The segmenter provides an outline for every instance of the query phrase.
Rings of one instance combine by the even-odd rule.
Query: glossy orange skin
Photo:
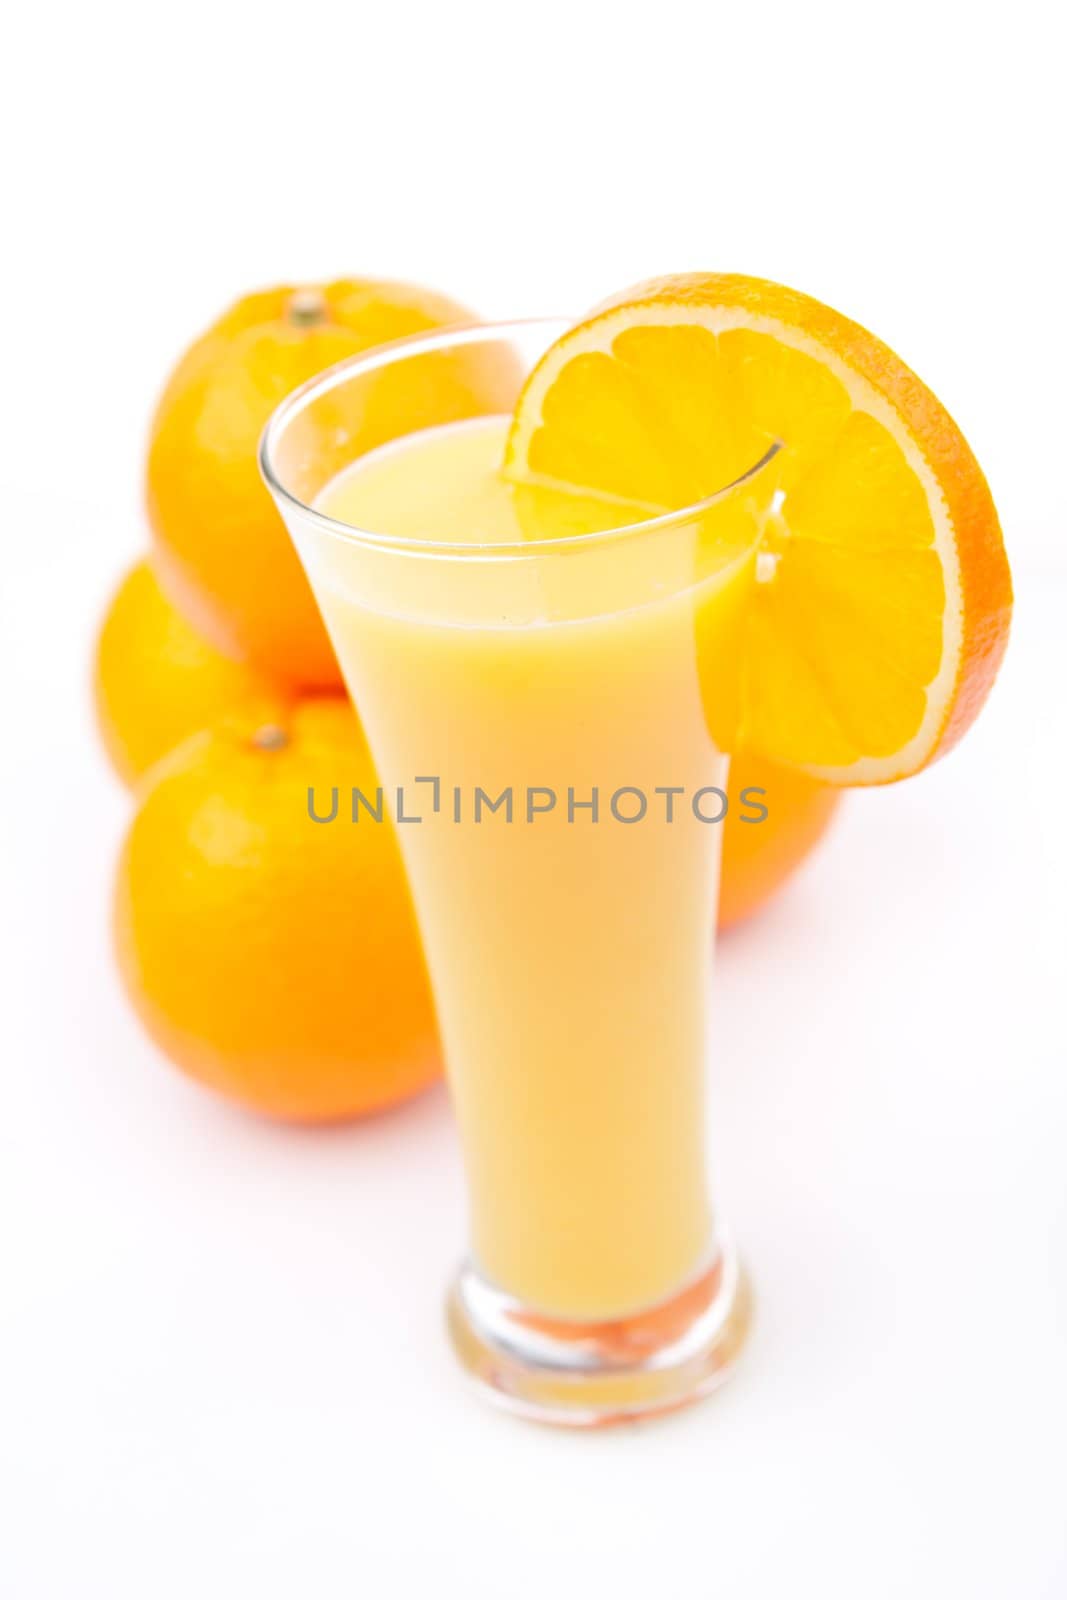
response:
[[[93,666],[93,688],[98,727],[109,758],[119,777],[132,787],[156,762],[187,737],[240,707],[273,712],[280,692],[246,665],[224,655],[194,629],[162,593],[150,562],[142,559],[129,570],[111,600],[99,632]]]
[[[146,471],[146,502],[159,578],[168,595],[218,649],[298,688],[340,688],[340,672],[304,572],[258,470],[257,448],[264,425],[280,401],[296,387],[337,362],[394,339],[475,318],[463,305],[427,289],[395,282],[352,278],[310,288],[286,285],[247,296],[225,313],[181,358],[165,386],[151,426]]]
[[[148,1033],[175,1065],[206,1086],[269,1117],[317,1124],[358,1117],[402,1101],[435,1080],[442,1070],[433,1007],[417,929],[392,825],[349,821],[352,785],[373,796],[378,781],[358,721],[343,697],[323,697],[279,708],[275,722],[239,714],[185,741],[154,767],[138,792],[139,805],[119,858],[114,899],[114,933],[118,964],[129,998]],[[308,814],[307,788],[314,787],[320,814],[328,814],[332,786],[340,789],[337,820],[318,824]]]

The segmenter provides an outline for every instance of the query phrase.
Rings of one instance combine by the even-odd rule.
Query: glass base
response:
[[[484,1280],[469,1262],[461,1268],[448,1299],[447,1314],[451,1340],[464,1371],[486,1397],[509,1412],[540,1422],[579,1428],[601,1427],[670,1412],[710,1393],[730,1374],[746,1335],[751,1317],[751,1295],[729,1240],[718,1234],[709,1265],[676,1296],[644,1312],[614,1322],[569,1322],[532,1312]]]

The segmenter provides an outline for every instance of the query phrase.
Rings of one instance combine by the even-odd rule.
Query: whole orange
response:
[[[462,305],[427,289],[390,281],[351,279],[313,287],[282,286],[246,296],[222,316],[182,357],[166,384],[151,427],[146,474],[147,505],[162,586],[199,629],[221,649],[297,686],[317,688],[341,685],[334,655],[300,563],[258,472],[257,449],[261,431],[277,404],[298,385],[340,360],[399,337],[474,319]]]
[[[729,806],[725,817],[719,905],[719,928],[726,928],[750,916],[779,890],[819,842],[830,825],[844,791],[741,750],[731,761],[728,786]],[[763,790],[761,794],[750,794],[747,804],[741,804],[745,790]],[[758,807],[766,808],[762,820],[744,820],[758,817]]]
[[[433,1005],[395,836],[389,821],[350,820],[352,786],[373,797],[378,781],[357,719],[343,697],[321,697],[279,707],[276,719],[264,722],[240,713],[187,740],[156,766],[143,785],[118,866],[114,919],[118,961],[127,992],[147,1031],[173,1062],[204,1084],[269,1116],[308,1122],[339,1120],[374,1111],[410,1096],[440,1075]],[[331,790],[338,791],[338,813],[333,822],[315,822],[308,813],[308,789],[314,789],[318,814],[329,815]]]
[[[192,733],[240,707],[262,707],[265,715],[276,703],[279,694],[248,666],[223,655],[192,627],[162,593],[150,562],[142,559],[129,570],[112,599],[98,636],[92,680],[98,724],[107,753],[120,777],[132,786],[159,758]]]

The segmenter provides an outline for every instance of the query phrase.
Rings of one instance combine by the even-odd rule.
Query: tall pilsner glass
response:
[[[441,541],[431,525],[414,541],[341,524],[315,508],[324,488],[365,452],[427,427],[511,410],[525,374],[567,324],[540,322],[458,329],[401,342],[340,365],[294,394],[277,410],[262,441],[261,464],[307,572],[373,750],[404,855],[427,957],[465,1161],[472,1238],[447,1304],[452,1341],[463,1368],[499,1402],[528,1417],[586,1427],[673,1408],[713,1389],[732,1366],[748,1324],[748,1299],[731,1243],[708,1206],[704,1066],[727,761],[714,740],[731,724],[738,639],[761,515],[771,499],[773,450],[739,482],[688,510],[602,532],[502,543]],[[371,810],[357,802],[358,826],[375,826]]]

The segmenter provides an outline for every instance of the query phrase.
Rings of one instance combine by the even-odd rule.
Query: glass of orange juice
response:
[[[260,463],[303,561],[377,761],[383,791],[344,797],[352,827],[396,824],[426,951],[465,1162],[472,1242],[447,1304],[452,1341],[464,1369],[502,1405],[536,1419],[586,1427],[672,1409],[712,1390],[730,1370],[748,1327],[748,1295],[731,1242],[708,1204],[704,1068],[724,797],[736,640],[755,567],[760,520],[773,500],[773,450],[714,498],[673,514],[508,481],[502,470],[511,411],[526,375],[567,324],[543,321],[449,330],[384,347],[334,368],[284,401],[265,432]]]

